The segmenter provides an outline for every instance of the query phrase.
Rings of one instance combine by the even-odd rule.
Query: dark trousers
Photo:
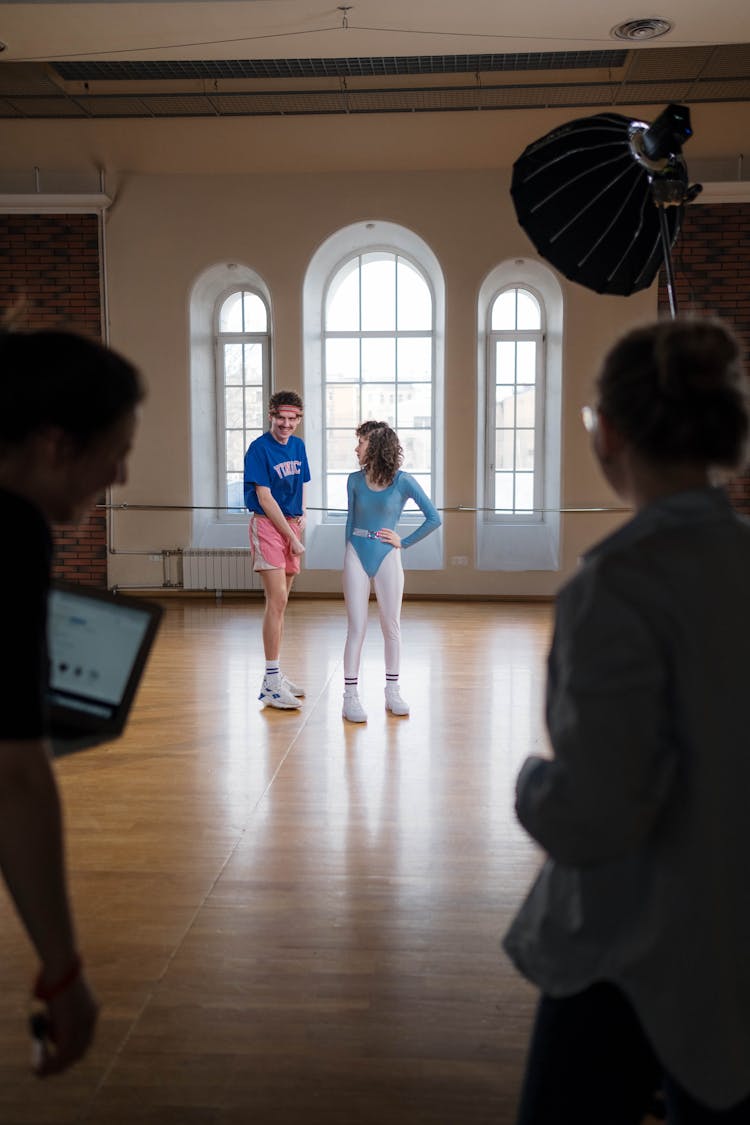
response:
[[[700,1105],[663,1070],[644,1034],[634,1010],[621,991],[608,983],[598,983],[578,994],[560,999],[541,996],[532,1035],[516,1125],[639,1125],[653,1105],[658,1091],[666,1104],[668,1125],[750,1125],[750,1097],[728,1111],[712,1111]]]

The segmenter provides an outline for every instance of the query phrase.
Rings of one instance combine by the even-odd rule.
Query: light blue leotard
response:
[[[390,486],[381,490],[373,490],[366,484],[364,472],[360,470],[351,474],[347,480],[348,510],[345,541],[352,544],[367,574],[373,578],[387,553],[394,549],[391,545],[374,538],[358,535],[354,531],[365,531],[373,533],[383,528],[395,530],[406,502],[413,499],[425,517],[424,522],[401,541],[402,548],[407,548],[425,537],[440,526],[441,522],[438,512],[417,481],[408,473],[399,470]]]

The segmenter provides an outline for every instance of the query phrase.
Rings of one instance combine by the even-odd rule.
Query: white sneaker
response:
[[[283,688],[292,695],[298,698],[305,698],[305,689],[293,683],[286,675],[282,674],[281,681]]]
[[[300,702],[291,692],[287,690],[280,677],[275,685],[270,683],[268,679],[264,678],[258,699],[266,706],[270,706],[279,709],[295,709],[301,706]]]
[[[410,713],[409,705],[401,697],[398,684],[390,684],[385,687],[385,704],[386,710],[391,712],[394,716],[408,716]]]
[[[358,723],[363,723],[367,721],[367,715],[356,692],[345,692],[343,698],[342,717],[349,722]]]

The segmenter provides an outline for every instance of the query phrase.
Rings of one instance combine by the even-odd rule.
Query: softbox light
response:
[[[605,113],[568,122],[527,147],[514,165],[511,189],[518,220],[540,254],[568,278],[600,293],[628,295],[651,285],[661,264],[665,264],[672,314],[676,311],[670,252],[679,233],[685,205],[701,190],[699,185],[690,186],[681,147],[691,134],[689,108],[670,104],[652,125],[617,114]]]

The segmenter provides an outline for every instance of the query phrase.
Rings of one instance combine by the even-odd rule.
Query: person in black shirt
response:
[[[125,481],[125,464],[135,431],[138,405],[144,393],[139,373],[127,360],[95,341],[67,332],[1,332],[0,337],[0,525],[4,539],[0,558],[0,586],[6,599],[3,626],[5,670],[0,680],[0,870],[41,964],[33,995],[44,1007],[46,1036],[51,1049],[42,1052],[35,1068],[40,1076],[64,1070],[83,1055],[92,1041],[97,1017],[97,1003],[82,967],[67,890],[60,800],[52,766],[45,711],[45,694],[48,672],[46,625],[52,549],[51,522],[80,522],[106,486]]]

